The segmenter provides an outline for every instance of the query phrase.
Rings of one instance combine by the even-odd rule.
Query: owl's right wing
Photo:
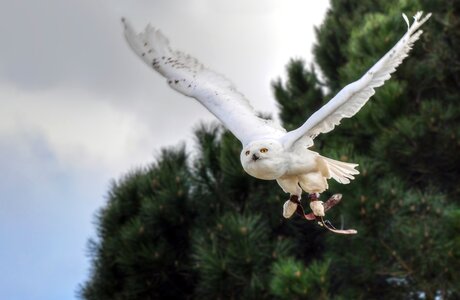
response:
[[[231,82],[223,76],[208,69],[195,59],[181,52],[172,50],[166,37],[159,31],[148,25],[144,31],[137,35],[126,20],[122,19],[125,29],[125,37],[129,44],[136,54],[155,70],[166,78],[169,85],[175,90],[187,96],[195,98],[212,113],[245,145],[254,140],[262,138],[278,138],[286,132],[283,128],[272,121],[258,117],[249,102],[241,93],[236,90]]]

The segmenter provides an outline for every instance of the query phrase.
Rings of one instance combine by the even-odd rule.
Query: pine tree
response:
[[[84,299],[137,299],[188,298],[193,290],[194,273],[190,271],[191,247],[189,239],[193,217],[190,207],[189,187],[190,183],[185,151],[183,147],[176,150],[164,150],[156,163],[147,168],[133,171],[117,182],[112,184],[108,197],[108,203],[99,213],[97,217],[98,241],[90,241],[90,251],[93,261],[92,277],[79,292]]]
[[[313,259],[318,256],[320,248],[316,241],[321,231],[313,229],[312,225],[303,221],[287,222],[280,215],[281,192],[269,182],[257,180],[246,175],[240,166],[239,157],[239,143],[229,132],[224,132],[220,126],[201,126],[196,132],[198,149],[193,164],[189,165],[183,148],[164,150],[156,163],[147,168],[132,172],[113,185],[109,194],[108,204],[97,215],[99,241],[92,241],[90,249],[93,261],[92,278],[80,289],[80,297],[87,299],[149,299],[172,298],[183,299],[196,297],[200,299],[266,299],[277,293],[278,285],[270,289],[273,262],[284,265],[283,261],[291,262],[295,253],[299,251],[297,257]],[[308,273],[296,281],[308,283],[312,282],[317,273]],[[312,288],[308,294],[317,295]],[[278,272],[274,276],[286,276]]]
[[[411,13],[423,8],[435,14],[426,25],[424,34],[407,60],[398,69],[392,79],[379,89],[370,102],[353,119],[345,120],[332,132],[317,138],[314,144],[327,156],[359,163],[362,174],[348,186],[330,184],[330,191],[344,193],[343,203],[331,213],[332,218],[342,220],[357,227],[360,233],[352,239],[328,235],[325,257],[331,260],[330,273],[331,294],[347,299],[364,298],[417,298],[423,293],[428,300],[440,295],[443,299],[460,297],[458,283],[460,275],[458,250],[459,206],[459,185],[460,159],[457,154],[459,150],[460,108],[455,102],[459,94],[458,70],[459,66],[459,5],[453,1],[426,1],[333,1],[324,23],[317,31],[318,43],[315,48],[315,57],[324,78],[325,87],[331,92],[322,99],[324,103],[346,84],[355,80],[379,58],[393,41],[397,41],[405,26],[400,17],[401,12]],[[295,61],[288,66],[288,80],[284,87],[279,81],[273,86],[282,111],[292,111],[293,107],[318,107],[318,99],[298,97],[318,89],[320,82],[311,70],[297,70],[301,62]],[[303,81],[310,84],[309,91],[291,87],[301,81],[297,75],[305,72]]]
[[[286,197],[273,182],[262,181],[248,176],[243,170],[239,161],[240,145],[234,136],[225,130],[218,138],[219,128],[203,126],[196,132],[198,148],[198,155],[195,160],[193,176],[195,182],[193,197],[196,201],[194,205],[199,215],[196,224],[197,230],[193,243],[195,247],[194,256],[199,277],[195,293],[199,299],[269,299],[280,293],[280,285],[271,284],[278,276],[286,285],[285,273],[274,270],[274,263],[281,265],[296,258],[308,262],[320,258],[323,247],[323,232],[312,224],[300,219],[286,221],[281,215],[281,205]],[[311,286],[317,273],[310,272],[296,280],[304,287]],[[307,295],[302,287],[302,293],[293,293],[291,298],[314,299],[318,293],[313,289],[308,289]],[[324,274],[327,264],[318,264]]]

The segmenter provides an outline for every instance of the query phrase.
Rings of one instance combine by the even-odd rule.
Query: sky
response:
[[[328,1],[281,0],[157,0],[153,1],[91,0],[18,0],[14,1],[0,0],[0,191],[0,299],[21,299],[50,300],[76,299],[77,287],[89,278],[90,262],[87,255],[87,240],[96,237],[94,222],[97,211],[104,205],[111,180],[119,178],[128,171],[151,163],[162,148],[186,142],[188,151],[193,151],[193,129],[201,122],[216,121],[214,117],[196,102],[171,90],[165,80],[141,62],[131,51],[123,38],[121,17],[125,17],[140,31],[148,22],[159,29],[169,38],[172,47],[192,55],[211,69],[225,75],[251,102],[256,110],[277,115],[277,110],[270,86],[271,81],[283,75],[289,58],[302,58],[308,63],[312,62],[311,48],[314,41],[314,26],[320,25],[328,6]]]

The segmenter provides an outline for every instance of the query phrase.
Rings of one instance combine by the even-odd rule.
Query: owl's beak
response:
[[[257,161],[260,157],[255,154],[252,155],[252,160],[255,161]]]

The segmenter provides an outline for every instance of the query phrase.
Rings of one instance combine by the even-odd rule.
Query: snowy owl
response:
[[[414,21],[411,26],[407,17],[403,15],[409,29],[389,52],[370,68],[361,78],[345,87],[327,103],[307,119],[303,125],[296,129],[288,132],[281,126],[273,121],[258,117],[248,100],[224,77],[208,69],[195,59],[181,52],[172,50],[166,37],[159,31],[149,25],[138,35],[124,18],[125,37],[132,49],[142,60],[167,79],[169,86],[180,93],[196,99],[221,121],[241,142],[242,148],[240,158],[243,169],[250,175],[263,180],[276,180],[285,193],[289,193],[290,197],[283,206],[283,217],[288,218],[297,212],[310,220],[316,219],[329,229],[341,233],[357,233],[353,230],[347,231],[337,230],[323,220],[325,211],[340,201],[341,195],[335,195],[325,203],[319,200],[319,195],[328,188],[328,179],[332,178],[341,184],[347,184],[359,173],[356,169],[357,164],[343,162],[325,157],[309,149],[313,144],[314,139],[318,134],[330,132],[344,118],[349,118],[356,114],[374,93],[374,89],[384,83],[408,54],[414,43],[423,32],[417,29],[432,15],[428,14],[422,19],[422,11],[414,15]],[[309,194],[311,214],[305,214],[300,202],[302,190]]]

